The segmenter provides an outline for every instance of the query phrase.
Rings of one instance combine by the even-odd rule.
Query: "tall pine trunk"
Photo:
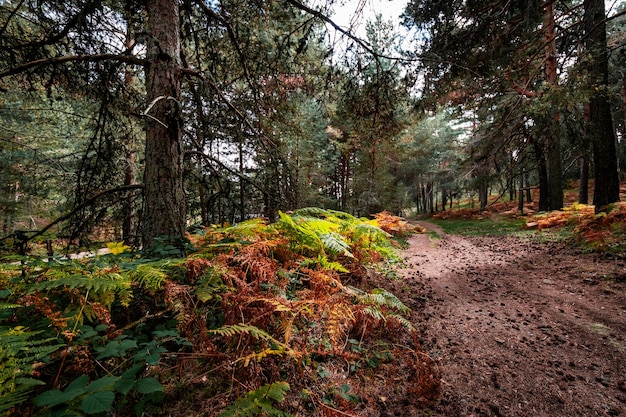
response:
[[[546,164],[548,179],[548,188],[549,210],[560,210],[563,206],[562,173],[561,148],[559,121],[559,114],[554,114],[548,122],[549,129],[546,129],[546,144],[545,148],[546,158]],[[554,2],[548,2],[545,7],[544,16],[545,61],[546,82],[551,85],[556,86],[558,82],[555,34]]]
[[[143,244],[145,249],[151,247],[156,237],[162,236],[173,242],[184,237],[185,229],[185,199],[183,183],[183,159],[181,111],[180,106],[181,74],[179,19],[179,0],[147,0],[146,5],[148,24],[148,36],[146,84],[148,108],[146,112],[146,134],[144,188]]]
[[[123,210],[122,235],[123,241],[128,245],[134,246],[138,244],[137,231],[137,220],[136,193],[133,191],[128,191],[125,197],[126,201]],[[136,176],[136,153],[135,128],[132,123],[123,139],[125,156],[124,177],[124,185],[134,185],[137,183]],[[125,43],[125,47],[130,50],[134,46],[135,42],[134,35],[137,29],[133,18],[133,11],[129,1],[127,1],[125,7],[124,16],[127,23],[127,29]],[[135,77],[131,69],[128,65],[124,72],[124,84],[128,92],[133,90]],[[128,116],[133,112],[132,105],[130,101],[126,103],[125,111]]]
[[[617,157],[610,105],[607,97],[608,73],[608,57],[606,39],[606,25],[604,0],[584,0],[584,20],[585,36],[587,53],[591,55],[591,61],[589,68],[590,85],[592,94],[589,104],[589,124],[587,130],[592,143],[594,167],[595,184],[593,202],[597,212],[605,209],[608,204],[619,201],[619,180],[617,166]]]

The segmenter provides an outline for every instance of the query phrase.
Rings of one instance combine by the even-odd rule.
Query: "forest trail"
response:
[[[409,239],[410,247],[403,252],[405,263],[394,290],[415,312],[415,321],[420,329],[421,349],[438,362],[442,380],[442,398],[429,415],[440,416],[626,416],[626,261],[578,252],[559,243],[542,243],[514,237],[466,237],[446,235],[435,225],[422,223],[426,227],[437,232],[442,239],[435,239],[427,234],[414,235]],[[393,416],[409,415],[398,409]]]

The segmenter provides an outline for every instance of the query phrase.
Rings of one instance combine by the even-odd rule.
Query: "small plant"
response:
[[[255,390],[251,391],[239,398],[220,413],[219,417],[248,417],[260,415],[264,415],[270,417],[291,417],[291,415],[275,408],[273,403],[281,403],[285,398],[285,393],[291,388],[287,382],[277,382],[270,384],[266,384]]]

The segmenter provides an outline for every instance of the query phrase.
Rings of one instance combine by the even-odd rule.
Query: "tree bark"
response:
[[[179,5],[177,0],[147,0],[146,9],[148,24],[148,37],[146,81],[147,99],[149,105],[146,111],[146,139],[144,183],[145,187],[144,201],[143,248],[150,248],[154,243],[155,238],[161,236],[173,242],[184,237],[185,229],[185,199],[183,181],[182,125],[180,103],[181,75],[179,17]]]
[[[533,138],[534,137],[529,136],[529,140],[531,141],[537,162],[537,167],[539,183],[539,194],[538,211],[549,211],[550,209],[548,187],[548,172],[547,170],[543,144]]]
[[[546,130],[546,140],[545,153],[547,157],[546,164],[548,179],[548,193],[549,195],[548,210],[560,210],[563,206],[562,173],[561,148],[559,121],[559,115],[556,113],[548,123],[550,128]],[[545,60],[546,83],[556,86],[558,81],[556,51],[555,33],[554,2],[548,2],[545,7],[544,17]]]
[[[589,168],[589,158],[587,154],[584,154],[579,157],[579,194],[578,202],[581,204],[588,204],[589,199],[588,196],[588,190]]]
[[[584,0],[584,12],[585,44],[587,52],[591,55],[589,70],[590,87],[592,93],[589,104],[589,119],[588,132],[592,143],[594,167],[595,184],[593,201],[596,212],[603,211],[608,204],[619,201],[619,180],[617,166],[617,155],[615,143],[615,133],[613,129],[610,105],[607,97],[608,73],[608,58],[606,38],[606,24],[604,0]]]
[[[132,192],[127,192],[126,197],[125,205],[123,209],[122,238],[127,245],[134,246],[137,244],[137,219],[136,194]],[[125,156],[124,177],[124,185],[128,186],[137,184],[136,175],[136,154],[135,131],[134,124],[131,124],[123,140]],[[127,1],[125,7],[124,15],[127,25],[125,43],[126,50],[130,50],[135,45],[135,39],[134,35],[137,29],[133,18],[133,12],[129,2]],[[134,87],[134,75],[130,67],[126,66],[124,74],[124,83],[127,91],[132,91]],[[130,101],[126,103],[125,113],[129,116],[133,111],[133,105]]]

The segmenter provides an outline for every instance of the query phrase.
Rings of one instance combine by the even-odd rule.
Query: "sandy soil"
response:
[[[600,255],[582,254],[562,244],[524,240],[512,237],[491,237],[471,238],[446,235],[432,224],[424,223],[427,228],[434,229],[443,237],[438,241],[425,234],[410,237],[410,248],[404,252],[405,266],[400,272],[402,278],[392,290],[417,313],[415,319],[421,331],[421,350],[437,361],[442,377],[442,397],[424,416],[626,416],[626,261]],[[384,413],[390,416],[414,416],[416,411],[400,408]]]

